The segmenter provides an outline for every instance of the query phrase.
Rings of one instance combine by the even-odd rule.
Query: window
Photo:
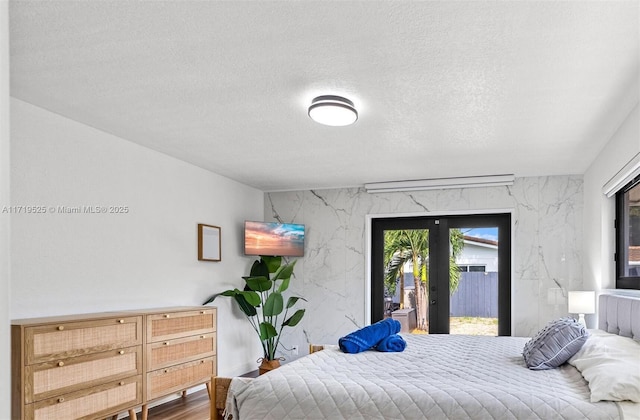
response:
[[[484,265],[458,265],[458,267],[459,271],[464,272],[485,272],[486,270],[486,266]]]
[[[640,289],[640,176],[634,179],[628,184],[616,193],[616,288],[625,289]]]

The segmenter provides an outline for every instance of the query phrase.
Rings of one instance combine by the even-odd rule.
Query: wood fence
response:
[[[498,272],[492,272],[487,273],[479,272],[462,272],[457,291],[451,296],[450,311],[450,315],[454,317],[473,317],[498,318]]]

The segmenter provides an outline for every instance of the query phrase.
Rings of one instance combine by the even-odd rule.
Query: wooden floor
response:
[[[208,394],[206,389],[189,394],[186,396],[149,409],[148,416],[149,420],[210,420],[210,403]],[[137,417],[140,418],[140,412]],[[129,417],[125,417],[124,419],[129,419]]]

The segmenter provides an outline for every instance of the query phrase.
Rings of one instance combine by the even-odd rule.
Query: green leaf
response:
[[[290,277],[285,279],[284,278],[277,291],[280,292],[280,293],[285,291],[288,289],[290,281]]]
[[[205,305],[214,301],[217,296],[223,295],[224,291],[223,293],[218,293],[211,296],[202,304]]]
[[[276,330],[274,326],[271,324],[267,322],[262,322],[260,325],[260,339],[264,341],[277,336],[278,335]]]
[[[288,319],[281,325],[285,326],[289,326],[292,327],[297,325],[303,317],[305,312],[305,310],[303,309],[299,309]]]
[[[272,292],[274,293],[270,294],[265,303],[263,309],[263,316],[277,316],[282,312],[283,308],[283,298],[281,294],[277,292]]]
[[[301,297],[296,297],[292,296],[291,298],[290,296],[287,302],[287,308],[290,308],[295,305],[295,304],[298,300],[302,300],[305,301],[307,300]]]
[[[257,292],[251,291],[240,291],[242,292],[238,292],[238,295],[244,297],[247,302],[253,306],[256,307],[260,306],[261,302],[261,300],[260,296]]]
[[[295,264],[296,264],[297,260],[295,260],[290,263],[280,267],[276,272],[273,278],[273,280],[284,279],[289,279],[291,276],[293,272]]]
[[[269,273],[274,273],[280,267],[282,262],[282,258],[278,256],[261,256],[261,261],[265,263],[267,267]]]
[[[217,296],[233,297],[238,304],[243,313],[249,317],[255,316],[257,312],[255,308],[261,304],[260,296],[256,292],[252,291],[241,291],[236,288],[224,291],[224,292],[213,295],[205,304],[210,302],[214,300]]]
[[[264,277],[269,278],[269,268],[267,264],[262,260],[256,260],[253,264],[250,271],[250,277]]]
[[[257,292],[261,292],[266,291],[271,289],[272,285],[272,281],[265,277],[259,276],[261,277],[248,277],[244,278],[246,282],[250,289]]]
[[[257,315],[257,312],[255,307],[249,303],[248,303],[243,294],[236,294],[234,297],[240,308],[244,314],[248,317],[252,317]]]

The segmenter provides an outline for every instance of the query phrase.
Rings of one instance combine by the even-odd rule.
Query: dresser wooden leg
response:
[[[130,409],[129,412],[129,419],[132,420],[137,420],[137,416],[135,411],[134,409]]]
[[[207,390],[210,400],[211,400],[212,395],[211,386],[211,382],[207,382],[206,384]]]
[[[145,404],[143,406],[142,404],[141,415],[141,420],[148,420],[148,406],[149,405]]]

